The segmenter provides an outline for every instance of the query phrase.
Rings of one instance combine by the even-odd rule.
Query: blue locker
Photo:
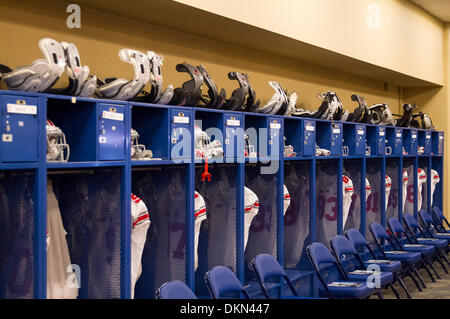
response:
[[[191,136],[191,129],[193,121],[193,114],[191,110],[185,109],[170,109],[170,125],[171,129],[170,152],[170,158],[173,160],[189,160],[191,157],[191,151],[193,136]]]
[[[431,138],[431,131],[425,131],[425,139],[424,146],[425,150],[424,154],[429,155],[431,152],[432,145]]]
[[[433,153],[439,155],[443,155],[444,149],[444,133],[442,132],[434,132],[432,136],[433,140],[432,139],[433,145]]]
[[[386,129],[383,127],[377,127],[377,145],[376,143],[377,150],[376,155],[385,155],[386,149],[385,151],[386,143]]]
[[[271,117],[268,119],[269,123],[269,142],[268,149],[270,157],[280,157],[284,154],[281,150],[283,145],[282,125],[283,123],[281,119],[279,118],[275,118]]]
[[[356,132],[355,151],[355,155],[364,155],[365,153],[366,129],[365,131],[365,125],[356,125]]]
[[[244,160],[245,144],[244,139],[243,116],[240,114],[235,114],[225,113],[223,118],[224,124],[224,149],[225,157],[233,157],[239,160]]]
[[[408,155],[415,155],[417,154],[418,140],[418,130],[414,129],[404,129],[403,133],[404,135],[404,148]]]
[[[125,107],[122,105],[114,104],[98,103],[98,109],[99,121],[98,126],[99,130],[98,141],[98,157],[100,161],[119,160],[125,160]]]
[[[330,147],[331,155],[335,155],[337,156],[342,154],[342,150],[343,130],[342,123],[332,123],[331,126],[331,140]]]
[[[391,151],[392,155],[401,155],[402,153],[403,141],[403,136],[402,129],[400,128],[389,128],[386,130],[387,142],[387,146],[391,148]]]
[[[304,120],[302,124],[303,124],[304,140],[303,151],[303,155],[310,156],[311,156],[315,155],[315,144],[316,136],[315,138],[316,130],[316,125],[315,121],[308,120]]]
[[[2,147],[1,156],[2,162],[37,162],[39,152],[38,143],[39,133],[38,129],[39,127],[38,122],[39,118],[38,113],[38,98],[26,95],[10,95],[6,94],[1,97],[2,109]]]

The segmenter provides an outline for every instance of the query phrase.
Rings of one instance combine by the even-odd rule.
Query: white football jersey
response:
[[[318,201],[317,202],[317,236],[316,240],[328,246],[330,239],[337,234],[337,219],[338,215],[337,188],[337,177],[325,169],[320,169],[318,164],[316,191]]]
[[[365,191],[366,199],[366,203],[367,201],[367,200],[371,193],[371,186],[368,179],[366,177],[366,193]]]
[[[440,182],[440,178],[438,173],[436,170],[432,169],[431,170],[431,192],[430,196],[431,200],[431,204],[432,208],[434,205],[433,200],[434,202],[434,192],[436,188],[436,185]]]
[[[132,260],[131,267],[131,298],[134,298],[135,285],[140,276],[142,272],[142,265],[141,261],[143,252],[147,237],[147,232],[149,228],[150,224],[150,220],[149,215],[147,208],[145,204],[140,198],[133,194],[131,194],[131,212],[132,220],[131,243],[131,256]]]
[[[202,222],[207,218],[206,209],[206,207],[204,199],[196,190],[195,192],[195,218],[194,251],[194,263],[195,271],[198,267],[198,247],[200,231]]]
[[[405,168],[402,171],[402,211],[404,211],[407,197],[408,179],[408,173]]]
[[[287,210],[289,207],[291,199],[290,194],[286,186],[287,185],[283,185],[283,192],[284,190],[283,199],[283,216],[285,215]]]
[[[52,239],[48,241],[47,264],[47,299],[77,299],[79,284],[75,275],[72,271],[72,265],[66,238],[67,233],[64,228],[59,208],[59,205],[54,192],[51,180],[47,180],[47,229],[48,235]]]
[[[389,196],[391,191],[392,185],[392,179],[387,175],[385,175],[385,211],[386,211],[388,206]]]
[[[343,226],[345,227],[349,213],[351,204],[352,204],[352,197],[354,193],[354,188],[352,180],[347,176],[343,174]]]
[[[422,209],[423,198],[424,184],[426,184],[427,178],[427,177],[426,173],[424,169],[418,168],[418,195],[417,204],[418,210]],[[426,207],[423,208],[426,209]]]
[[[244,187],[244,213],[245,211],[244,218],[244,252],[247,245],[249,232],[250,227],[253,219],[257,214],[259,210],[259,203],[257,195],[251,190],[248,187]]]

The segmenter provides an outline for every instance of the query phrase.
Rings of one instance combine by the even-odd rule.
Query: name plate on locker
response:
[[[413,139],[416,139],[417,137],[416,133],[415,135],[414,133],[412,136]]]
[[[240,126],[240,120],[236,120],[231,119],[227,120],[227,126]]]
[[[402,136],[402,134],[400,133],[396,133],[396,137],[401,138]]]
[[[17,104],[7,104],[7,112],[10,113],[23,114],[36,115],[37,113],[37,106],[33,105]]]
[[[381,136],[385,136],[385,132],[384,131],[380,131],[379,134]]]
[[[431,139],[431,135],[426,135],[426,139]]]
[[[359,135],[364,135],[364,130],[358,130],[357,133]]]
[[[439,140],[443,140],[444,137],[441,135],[439,136]]]
[[[341,130],[338,128],[334,128],[333,130],[333,134],[340,134]]]
[[[308,125],[306,125],[305,129],[308,131],[314,131],[314,126]]]
[[[279,123],[270,123],[270,128],[273,129],[281,129],[281,124]]]
[[[184,124],[189,124],[189,117],[179,116],[174,116],[173,119],[173,123]]]
[[[102,116],[102,118],[111,120],[122,121],[124,120],[124,115],[121,113],[112,112],[108,111],[103,111]]]

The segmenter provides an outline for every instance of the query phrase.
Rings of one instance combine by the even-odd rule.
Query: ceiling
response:
[[[450,22],[450,0],[410,0],[421,7],[439,19],[444,22]]]

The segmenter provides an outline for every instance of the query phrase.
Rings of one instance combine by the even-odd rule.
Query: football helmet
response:
[[[393,119],[393,116],[388,105],[386,104],[375,104],[369,108],[369,121],[371,124],[386,125],[390,125],[395,126],[397,122],[397,121]]]
[[[337,121],[341,120],[344,112],[342,103],[337,95],[334,91],[329,91],[322,93],[318,94],[318,98],[322,100],[322,103],[318,110],[312,114],[312,118],[317,118],[329,120],[337,120]]]
[[[139,134],[135,129],[131,128],[131,159],[134,160],[148,160],[153,158],[153,154],[151,150],[146,150],[146,149],[145,145],[139,144],[138,140],[139,136]]]
[[[410,127],[426,129],[434,129],[434,128],[433,124],[429,115],[425,113],[420,112],[418,113],[412,114],[412,118],[410,123]],[[419,121],[420,119],[420,123]]]
[[[250,143],[250,140],[249,135],[245,134],[244,136],[245,142],[245,157],[253,158],[257,157],[257,154],[255,150],[255,146],[254,145]]]
[[[210,138],[206,132],[202,131],[198,125],[195,125],[194,129],[195,139],[195,158],[203,158],[207,157],[208,159],[212,158],[223,157],[224,153],[223,148],[219,140],[210,141]]]
[[[69,160],[70,152],[70,148],[66,141],[65,135],[61,129],[53,124],[48,118],[46,124],[47,148],[47,161],[52,162],[66,162]]]
[[[14,90],[30,92],[44,92],[54,85],[54,84],[60,77],[63,74],[66,64],[64,49],[60,43],[50,38],[44,38],[39,41],[40,49],[45,58],[34,61],[31,65],[18,68],[13,70],[4,65],[0,65],[0,77],[10,90]]]

